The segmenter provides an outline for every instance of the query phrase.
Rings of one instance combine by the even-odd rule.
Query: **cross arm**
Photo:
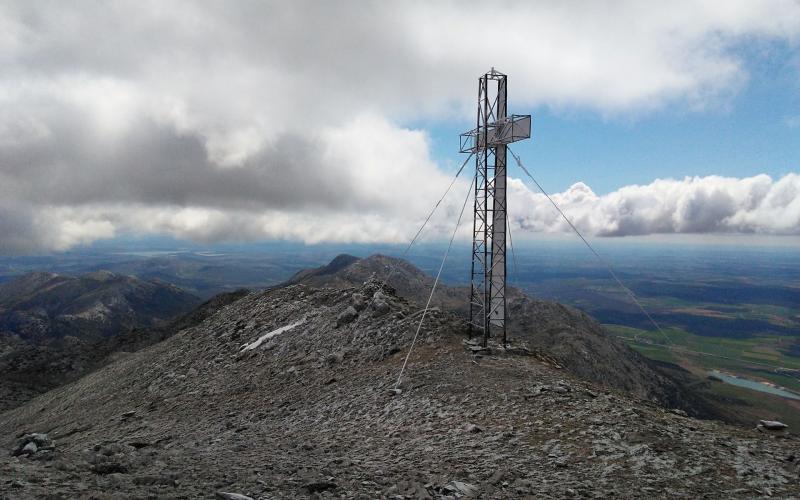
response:
[[[511,115],[495,122],[488,124],[485,131],[483,126],[464,133],[460,134],[460,152],[464,153],[473,152],[505,144],[509,144],[521,140],[529,138],[531,131],[531,115]]]

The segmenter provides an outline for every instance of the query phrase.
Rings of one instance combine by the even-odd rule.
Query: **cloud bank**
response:
[[[2,219],[7,236],[1,239],[7,251],[29,247],[31,241],[57,251],[126,233],[169,234],[179,238],[205,242],[292,239],[308,243],[331,242],[385,242],[404,243],[416,231],[423,216],[408,218],[395,214],[359,214],[328,212],[323,216],[275,208],[258,209],[173,207],[103,201],[76,207],[50,207],[37,210],[32,220],[25,211],[18,218],[12,208],[0,206],[10,216]],[[741,179],[715,176],[657,180],[650,184],[628,186],[599,197],[584,183],[576,183],[564,192],[550,195],[584,235],[606,237],[659,234],[698,233],[737,233],[783,235],[800,235],[800,175],[790,174],[776,180],[764,175]],[[570,233],[571,229],[542,193],[532,191],[522,180],[511,178],[509,182],[509,218],[513,234],[534,233]],[[447,235],[452,229],[469,185],[462,180],[445,200],[425,233],[426,237]],[[466,222],[460,234],[462,239],[471,238]]]
[[[452,2],[162,2],[156,0],[131,2],[3,2],[0,13],[0,253],[61,250],[126,233],[161,233],[203,241],[242,241],[284,237],[306,241],[402,241],[410,236],[450,179],[432,157],[426,132],[406,125],[426,120],[472,120],[476,75],[493,65],[513,75],[515,108],[543,105],[594,110],[607,115],[641,113],[671,105],[699,109],[723,102],[747,83],[748,70],[734,48],[745,39],[795,44],[800,33],[800,6],[792,0],[682,1],[655,9],[641,3],[503,2],[497,4]],[[586,231],[604,236],[661,232],[738,231],[797,234],[797,207],[787,196],[798,185],[795,176],[774,180],[761,176],[750,179],[705,178],[626,187],[600,198],[580,183],[559,196]],[[564,228],[541,208],[539,197],[520,188],[516,223],[526,230],[559,231]],[[502,44],[476,42],[487,16],[504,29]],[[444,207],[446,213],[458,213],[460,199]]]
[[[580,231],[593,236],[620,236],[686,233],[749,233],[795,235],[800,234],[800,175],[789,174],[776,181],[766,174],[743,179],[715,176],[657,180],[647,185],[631,185],[599,197],[585,183],[576,183],[567,190],[551,196]],[[526,231],[555,233],[572,231],[543,194],[531,192],[518,178],[509,181],[510,195],[514,201],[509,208],[512,227]]]

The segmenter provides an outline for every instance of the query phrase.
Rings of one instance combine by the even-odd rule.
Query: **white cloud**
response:
[[[715,176],[657,180],[650,184],[627,186],[600,197],[583,183],[576,183],[565,191],[550,195],[583,234],[590,236],[622,236],[691,233],[744,233],[786,235],[800,235],[800,175],[790,174],[776,180],[764,175],[740,179]],[[72,208],[46,208],[39,211],[27,241],[36,241],[52,249],[61,250],[80,244],[125,233],[169,234],[179,238],[204,242],[256,240],[286,238],[313,244],[322,242],[405,243],[419,226],[425,214],[419,213],[406,217],[391,213],[357,213],[322,211],[287,211],[278,209],[250,210],[220,209],[166,205],[118,204],[107,202]],[[515,238],[522,238],[527,233],[569,233],[571,229],[542,194],[533,192],[519,179],[509,179],[510,221]],[[424,234],[425,238],[448,236],[452,230],[469,186],[466,179],[455,186]],[[472,236],[469,221],[464,220],[459,237],[466,240]]]
[[[748,233],[800,235],[800,175],[789,174],[777,180],[765,175],[739,179],[719,176],[688,177],[681,180],[659,179],[647,185],[627,186],[600,197],[583,183],[577,183],[563,192],[551,196],[581,232],[597,236],[620,236],[683,233]],[[569,232],[570,228],[542,194],[532,192],[518,178],[509,182],[510,194],[518,202],[510,204],[510,217],[513,228],[531,232]]]
[[[749,39],[795,43],[800,32],[800,5],[790,0],[678,1],[656,7],[640,2],[435,2],[164,2],[154,0],[131,2],[4,2],[0,13],[0,251],[60,249],[125,232],[161,232],[202,240],[290,237],[311,241],[396,241],[407,237],[449,180],[431,156],[426,132],[403,125],[424,120],[472,120],[476,76],[493,65],[510,74],[514,110],[539,105],[589,108],[604,114],[640,113],[666,106],[707,107],[724,100],[748,81],[747,68],[734,46]],[[618,191],[619,207],[581,186],[573,186],[564,199],[576,207],[599,203],[610,213],[575,213],[596,234],[710,230],[714,220],[721,230],[776,230],[774,215],[746,211],[724,223],[719,214],[733,212],[741,199],[725,190],[699,192],[675,205],[678,221],[632,186]],[[526,223],[549,231],[558,226],[543,215]],[[486,18],[501,29],[486,33]],[[779,231],[793,232],[790,216]],[[711,204],[719,213],[698,209]],[[444,208],[456,212],[460,201]]]

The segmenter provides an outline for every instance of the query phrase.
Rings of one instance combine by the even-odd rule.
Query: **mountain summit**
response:
[[[266,291],[250,293],[216,310],[202,321],[146,349],[124,357],[83,378],[0,415],[0,442],[15,455],[0,458],[0,493],[14,498],[95,497],[114,492],[124,497],[245,498],[515,498],[533,495],[544,498],[605,496],[623,498],[657,496],[692,498],[799,495],[797,438],[783,430],[761,432],[693,418],[631,395],[628,391],[581,378],[523,340],[514,348],[475,349],[466,340],[466,322],[454,313],[434,308],[427,315],[399,386],[395,385],[422,315],[421,307],[373,278],[354,286],[310,286],[296,283]]]
[[[690,388],[691,383],[701,382],[676,366],[669,367],[649,360],[606,332],[597,321],[579,310],[554,302],[535,299],[515,288],[508,288],[508,336],[512,341],[523,342],[536,352],[576,375],[599,385],[620,389],[633,396],[656,402],[668,408],[679,408],[696,417],[739,421],[737,417],[714,404]],[[342,255],[335,258],[330,265],[296,274],[289,282],[307,284],[312,286],[353,287],[369,279],[387,280],[399,296],[421,305],[425,304],[433,284],[433,278],[406,261],[382,255],[375,255],[363,259]],[[468,315],[469,287],[450,287],[439,282],[432,304],[466,319]]]

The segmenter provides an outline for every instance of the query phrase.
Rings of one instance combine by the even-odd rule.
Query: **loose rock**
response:
[[[253,498],[248,496],[236,493],[226,492],[222,492],[220,491],[215,494],[216,499],[221,500],[254,500]]]
[[[338,315],[337,320],[337,327],[351,322],[358,316],[358,312],[356,310],[353,306],[348,306],[343,312]]]
[[[468,433],[479,433],[483,431],[483,428],[475,424],[469,423],[464,426],[464,431]]]
[[[390,307],[388,303],[382,299],[376,299],[373,303],[372,310],[373,308],[373,314],[372,312],[373,317],[379,317],[384,315],[390,312]]]
[[[782,430],[788,428],[788,425],[778,421],[760,420],[759,425],[763,426],[766,430]]]
[[[356,311],[362,311],[366,306],[365,298],[363,294],[359,293],[354,293],[351,298],[352,305]]]
[[[306,484],[305,487],[309,493],[317,493],[337,488],[337,484],[329,481],[319,481]]]
[[[475,486],[468,483],[463,482],[459,481],[452,481],[445,486],[445,490],[453,493],[459,496],[470,497],[478,496],[479,489]]]
[[[26,455],[30,456],[42,451],[52,451],[55,446],[54,444],[47,434],[41,433],[34,433],[23,436],[12,452],[12,456]]]
[[[26,444],[22,449],[20,454],[25,455],[29,455],[34,454],[38,451],[38,447],[35,443],[31,441]]]

